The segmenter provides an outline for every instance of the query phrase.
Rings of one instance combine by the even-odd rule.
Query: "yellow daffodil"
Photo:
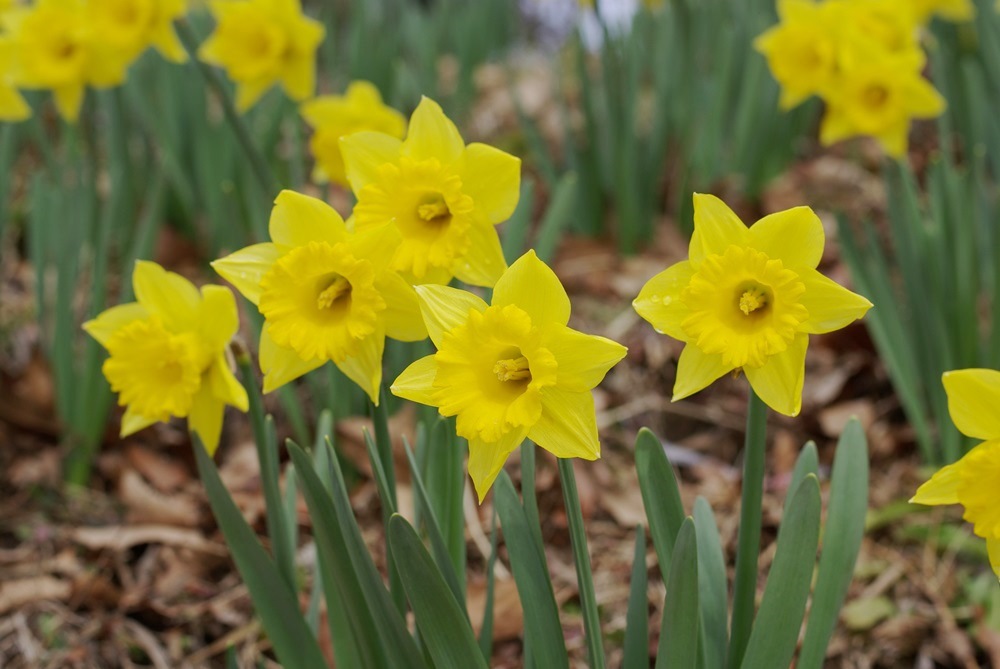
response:
[[[852,136],[863,135],[874,137],[887,153],[895,157],[902,157],[907,151],[909,126],[912,119],[929,119],[940,115],[945,107],[945,100],[920,73],[923,61],[921,56],[884,54],[878,55],[873,53],[870,58],[859,59],[856,63],[843,68],[836,85],[830,89],[827,101],[827,108],[821,124],[820,139],[825,146]]]
[[[724,374],[742,369],[757,395],[773,409],[789,416],[800,412],[808,335],[834,331],[863,316],[872,305],[868,300],[845,289],[816,271],[824,246],[824,230],[818,217],[807,207],[798,207],[766,216],[749,228],[720,200],[712,195],[694,194],[694,230],[687,260],[672,266],[649,280],[633,304],[638,313],[659,331],[686,343],[679,360],[673,400],[679,400],[703,389]]]
[[[842,58],[851,61],[855,45],[860,45],[863,50],[859,55],[863,61],[874,47],[891,54],[904,55],[912,57],[921,53],[919,41],[919,25],[912,0],[826,0],[841,7],[840,19],[845,25]]]
[[[316,51],[326,32],[321,23],[303,15],[299,0],[217,0],[210,3],[211,10],[217,21],[216,29],[199,50],[199,57],[206,62],[222,67],[237,85],[236,105],[242,111],[249,109],[269,88],[280,82],[288,96],[295,100],[300,101],[312,96],[315,90],[315,63]]]
[[[121,436],[128,436],[156,422],[165,422],[171,417],[188,417],[190,429],[198,434],[210,454],[218,445],[225,405],[232,405],[245,412],[248,407],[248,396],[232,373],[225,352],[238,327],[238,315],[232,291],[220,286],[205,286],[200,291],[186,279],[151,262],[139,261],[133,275],[133,286],[137,301],[110,308],[82,327],[110,353],[102,369],[113,390],[119,393],[119,404],[126,407],[121,426]]]
[[[986,539],[990,564],[1000,578],[1000,506],[997,502],[997,491],[1000,486],[1000,371],[981,369],[967,369],[945,373],[943,379],[952,419],[959,430],[970,437],[985,440],[956,463],[944,467],[918,489],[911,502],[927,505],[961,504],[964,508],[964,519],[973,524],[974,533]]]
[[[418,285],[421,312],[437,352],[412,363],[391,386],[392,394],[437,408],[443,416],[457,416],[457,433],[469,441],[469,471],[481,502],[510,454],[526,437],[561,458],[598,459],[600,452],[592,392],[610,368],[625,356],[626,348],[610,340],[567,328],[570,312],[569,297],[552,271],[530,251],[509,267],[496,284],[490,306],[472,293],[440,285]]]
[[[831,85],[837,73],[837,59],[841,38],[843,14],[841,4],[833,2],[816,3],[812,0],[778,0],[778,10],[781,22],[758,37],[754,43],[755,48],[765,56],[773,75],[781,87],[780,106],[786,110],[796,106],[815,93],[820,93]]]
[[[14,63],[15,53],[13,44],[7,38],[0,38],[0,121],[12,122],[27,119],[31,114],[30,107],[18,91],[16,87],[16,69]]]
[[[913,10],[918,21],[925,24],[933,15],[949,21],[958,22],[969,22],[975,17],[975,7],[972,0],[907,0],[912,3]]]
[[[16,73],[14,77],[20,87],[27,89],[52,89],[58,111],[66,120],[73,122],[77,119],[87,85],[102,88],[114,86],[124,82],[129,59],[96,36],[87,14],[86,7],[81,0],[41,0],[29,8],[10,11],[2,16],[15,52]]]
[[[385,133],[359,132],[340,139],[348,180],[357,198],[353,219],[359,232],[391,222],[402,234],[402,241],[390,263],[412,283],[447,283],[453,276],[471,285],[492,286],[506,267],[495,225],[510,217],[519,199],[520,159],[479,142],[466,145],[455,126],[436,103],[425,97],[411,117],[407,138],[402,141]]]
[[[93,23],[93,29],[100,39],[113,49],[121,51],[129,61],[139,56],[151,44],[166,58],[174,62],[184,62],[186,54],[173,29],[173,21],[183,16],[187,10],[186,0],[86,0],[88,16]]]
[[[315,130],[310,142],[310,148],[317,163],[312,177],[319,182],[331,181],[348,186],[343,158],[339,141],[341,137],[365,130],[379,132],[401,140],[406,131],[406,118],[394,109],[384,104],[377,88],[368,81],[354,81],[348,87],[343,96],[322,96],[303,104],[301,108],[302,116]]]
[[[427,336],[413,288],[387,266],[400,238],[390,224],[351,234],[338,213],[322,201],[287,190],[278,195],[270,219],[270,242],[253,245],[212,263],[214,268],[256,306],[265,318],[260,344],[260,361],[266,394],[331,360],[378,404],[385,336],[404,341],[417,341]]]

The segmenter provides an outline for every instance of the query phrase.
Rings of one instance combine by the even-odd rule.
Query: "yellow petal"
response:
[[[379,401],[379,392],[382,374],[382,359],[384,348],[385,336],[384,332],[377,331],[363,339],[355,355],[344,360],[336,363],[340,370],[366,392],[374,404],[378,407]]]
[[[557,363],[557,383],[560,388],[578,392],[589,391],[600,383],[608,371],[626,355],[627,348],[609,339],[576,331],[567,327],[555,326],[547,334],[544,345],[555,355]]]
[[[237,84],[235,104],[238,111],[242,113],[247,111],[270,89],[274,82],[270,79],[261,79]]]
[[[434,354],[419,359],[409,365],[397,378],[393,383],[390,389],[394,395],[415,402],[431,406],[436,406],[432,385],[437,373],[438,366]]]
[[[494,288],[492,304],[496,306],[516,305],[531,316],[533,326],[539,326],[551,323],[567,325],[570,315],[571,307],[569,298],[559,279],[551,269],[535,255],[534,250],[529,250],[510,266],[501,277]]]
[[[354,256],[360,259],[368,260],[374,267],[375,271],[379,271],[388,267],[394,253],[402,241],[402,236],[397,226],[390,221],[381,225],[377,225],[367,228],[350,236],[348,243]]]
[[[682,292],[689,284],[695,270],[689,261],[684,261],[671,266],[653,277],[644,285],[638,296],[633,302],[633,306],[639,315],[650,323],[657,331],[682,341],[687,341],[687,337],[680,325],[688,315],[689,310],[681,298]]]
[[[299,377],[323,365],[325,360],[321,359],[303,360],[291,349],[278,346],[269,335],[266,323],[262,330],[260,340],[259,360],[261,369],[264,374],[263,389],[264,394],[269,393]]]
[[[807,289],[800,299],[801,304],[807,309],[809,316],[801,326],[802,331],[814,334],[826,333],[840,329],[852,322],[861,318],[873,306],[869,300],[848,290],[817,271],[812,269],[807,271],[799,271],[799,276]]]
[[[932,505],[959,504],[958,489],[961,481],[960,472],[961,468],[960,461],[944,467],[937,472],[927,481],[920,486],[913,497],[908,501],[915,504]]]
[[[998,578],[1000,578],[1000,539],[996,538],[990,538],[986,540],[989,560],[994,571]]]
[[[481,312],[487,308],[486,303],[479,297],[467,291],[440,285],[420,285],[415,288],[419,298],[421,313],[431,339],[439,349],[444,333],[466,322],[469,312],[474,309]]]
[[[245,297],[256,306],[261,294],[260,281],[269,270],[281,254],[277,246],[272,243],[258,243],[244,248],[223,258],[214,261],[210,263],[217,273],[232,284]]]
[[[882,148],[888,155],[899,160],[907,154],[909,131],[909,120],[904,118],[875,137]]]
[[[155,419],[151,419],[141,416],[128,407],[125,411],[122,417],[120,433],[120,437],[127,437],[157,422]]]
[[[1000,371],[984,369],[967,369],[947,372],[943,376],[943,382],[948,397],[949,411],[956,426],[961,432],[971,437],[987,440],[1000,438]]]
[[[25,120],[31,116],[31,108],[17,90],[1,82],[0,83],[0,121],[13,122]]]
[[[720,199],[712,195],[695,193],[693,197],[694,203],[694,232],[691,239],[689,255],[689,259],[697,263],[707,255],[724,253],[730,245],[746,246],[750,231],[734,212]]]
[[[207,384],[202,386],[195,398],[188,419],[189,430],[198,435],[209,455],[213,455],[218,448],[225,408],[225,404],[213,396]]]
[[[207,373],[206,383],[211,389],[213,396],[217,399],[235,407],[241,411],[246,412],[249,407],[247,391],[236,378],[231,369],[225,355],[217,355]]]
[[[190,281],[175,273],[166,271],[156,263],[141,260],[136,262],[133,278],[133,289],[139,303],[152,315],[158,316],[169,330],[176,332],[188,331],[196,328],[201,299],[198,289]]]
[[[542,391],[542,413],[538,422],[529,429],[528,437],[538,445],[560,458],[579,458],[594,460],[600,458],[600,449],[593,396],[589,390],[584,392],[573,392],[555,388],[547,388]]]
[[[507,268],[498,234],[493,225],[480,222],[472,224],[468,232],[470,241],[469,247],[465,254],[457,259],[451,269],[452,273],[463,282],[472,285],[487,287],[493,287]]]
[[[487,442],[477,439],[469,440],[469,450],[468,469],[476,490],[479,502],[481,504],[510,454],[515,449],[524,441],[527,431],[524,427],[512,431],[504,435],[496,442]]]
[[[800,412],[805,368],[805,356],[808,344],[808,334],[799,334],[792,341],[784,352],[771,356],[761,368],[744,368],[745,373],[755,393],[773,410],[788,416],[796,416]]]
[[[229,289],[222,286],[207,285],[202,288],[202,299],[198,318],[202,339],[213,352],[225,349],[239,328],[239,317],[233,293]]]
[[[359,193],[363,187],[377,179],[379,166],[389,163],[394,163],[399,160],[402,143],[398,138],[380,132],[364,131],[341,137],[339,142],[345,166],[347,179],[354,193]]]
[[[687,344],[682,351],[678,363],[672,401],[683,399],[703,389],[726,373],[732,371],[732,366],[726,365],[721,354],[709,355],[704,353],[693,344]]]
[[[825,239],[823,224],[810,207],[800,206],[766,216],[755,223],[750,229],[750,243],[752,247],[766,254],[769,258],[781,260],[786,267],[797,268],[801,267],[816,268],[822,256]]]
[[[820,129],[820,140],[823,146],[829,146],[859,133],[851,122],[849,116],[842,110],[832,105],[827,107],[822,119]]]
[[[513,213],[519,200],[521,163],[520,159],[493,147],[479,143],[472,143],[465,148],[460,173],[463,191],[473,198],[476,209],[485,215],[490,223],[497,223],[507,220]]]
[[[312,58],[298,58],[293,63],[286,67],[281,80],[282,86],[289,97],[293,100],[300,101],[311,97],[315,94],[316,86],[316,73],[315,64]]]
[[[420,309],[420,301],[415,290],[396,273],[384,272],[376,280],[376,288],[385,300],[387,307],[383,313],[385,320],[386,333],[389,337],[402,341],[418,341],[426,338],[428,334]]]
[[[941,114],[946,108],[946,102],[937,90],[924,77],[914,77],[908,80],[908,84],[905,89],[905,101],[911,114],[917,118],[934,118]]]
[[[84,97],[85,89],[82,84],[71,84],[53,89],[53,91],[56,107],[63,119],[72,124],[76,123]]]
[[[152,44],[165,59],[174,63],[185,63],[187,60],[187,54],[172,27],[165,26],[160,29],[156,30],[151,39]]]
[[[347,240],[347,230],[342,218],[334,209],[321,200],[289,190],[283,190],[276,199],[270,216],[269,233],[273,242],[279,246],[294,247],[306,245],[311,241],[324,241],[333,244]]]
[[[149,314],[146,309],[136,302],[132,302],[112,307],[104,311],[93,319],[84,323],[82,327],[91,336],[102,345],[106,347],[108,339],[119,329],[136,320],[147,318]]]
[[[464,142],[456,126],[444,113],[440,106],[429,98],[424,96],[411,118],[407,137],[402,146],[402,153],[416,160],[424,160],[434,158],[445,164],[455,163],[460,159],[465,148]]]

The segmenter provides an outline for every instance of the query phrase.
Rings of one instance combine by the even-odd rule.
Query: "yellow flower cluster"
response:
[[[920,44],[921,28],[934,14],[950,20],[970,20],[975,9],[969,0],[778,0],[780,23],[758,37],[754,45],[767,59],[772,73],[782,88],[780,106],[785,109],[794,107],[813,95],[819,95],[827,104],[820,131],[821,143],[829,145],[847,138],[861,135],[874,137],[888,154],[900,158],[907,150],[909,125],[912,119],[929,119],[939,115],[945,107],[944,100],[922,74],[926,59]]]
[[[70,122],[77,119],[86,87],[107,88],[124,83],[128,66],[150,46],[155,47],[165,57],[176,62],[184,61],[185,53],[173,30],[172,21],[186,13],[186,0],[40,0],[29,6],[11,8],[0,14],[0,120],[21,120],[31,113],[16,89],[43,89],[52,91],[59,113]]]

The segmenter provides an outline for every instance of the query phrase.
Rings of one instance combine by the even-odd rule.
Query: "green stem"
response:
[[[605,669],[605,657],[602,640],[600,618],[597,604],[582,512],[573,467],[572,460],[560,458],[558,464],[566,512],[568,518],[571,541],[577,575],[590,666],[594,669]]]
[[[208,84],[215,92],[220,102],[226,119],[250,162],[252,170],[266,197],[273,198],[281,188],[279,181],[263,156],[253,142],[246,125],[236,108],[222,76],[219,72],[199,59],[198,54],[198,41],[194,32],[186,21],[178,21],[175,25],[178,36],[195,65]]]
[[[521,446],[521,490],[523,507],[534,537],[537,542],[539,550],[544,551],[544,546],[541,533],[540,520],[537,502],[535,473],[536,469],[536,459],[535,444],[529,440],[525,440]]]
[[[277,442],[273,419],[269,416],[265,417],[260,393],[249,355],[241,346],[233,345],[235,356],[249,400],[249,411],[252,423],[259,464],[262,489],[265,498],[267,530],[278,569],[291,591],[296,593],[294,547],[290,542],[290,533],[279,483],[280,471]]]
[[[378,457],[386,480],[387,493],[390,497],[389,504],[383,504],[383,520],[387,531],[392,510],[398,506],[395,471],[386,403],[387,393],[383,390],[380,403],[377,407],[372,403],[371,408],[374,432],[374,439]],[[406,608],[406,596],[398,570],[395,565],[389,542],[386,542],[386,562],[388,569],[391,596],[394,603],[401,614],[405,616]]]
[[[751,388],[750,392],[744,453],[744,471],[742,487],[741,511],[736,560],[731,633],[728,657],[728,669],[739,669],[750,635],[755,613],[755,600],[757,580],[758,558],[760,546],[763,484],[765,464],[767,407]]]

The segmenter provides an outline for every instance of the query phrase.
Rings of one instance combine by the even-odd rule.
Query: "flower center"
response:
[[[526,381],[530,382],[531,378],[528,359],[522,355],[515,359],[508,359],[500,360],[493,366],[493,371],[501,382],[518,381]]]
[[[419,218],[431,225],[445,225],[450,222],[451,217],[451,213],[443,196],[439,193],[433,193],[426,196],[423,201],[417,208],[417,214]]]
[[[784,351],[798,332],[800,324],[808,318],[808,312],[799,301],[806,288],[795,272],[785,268],[780,260],[774,260],[754,249],[732,245],[722,254],[713,254],[702,260],[689,285],[681,292],[681,298],[691,312],[680,325],[692,342],[705,353],[722,355],[726,364],[734,368],[762,366],[770,356]]]
[[[889,101],[890,93],[886,86],[877,83],[867,86],[862,94],[862,98],[866,106],[874,110],[882,108]]]
[[[335,275],[335,277],[319,294],[317,298],[317,307],[320,309],[329,309],[337,305],[344,307],[348,305],[344,302],[349,302],[351,294],[351,283],[344,277]]]

